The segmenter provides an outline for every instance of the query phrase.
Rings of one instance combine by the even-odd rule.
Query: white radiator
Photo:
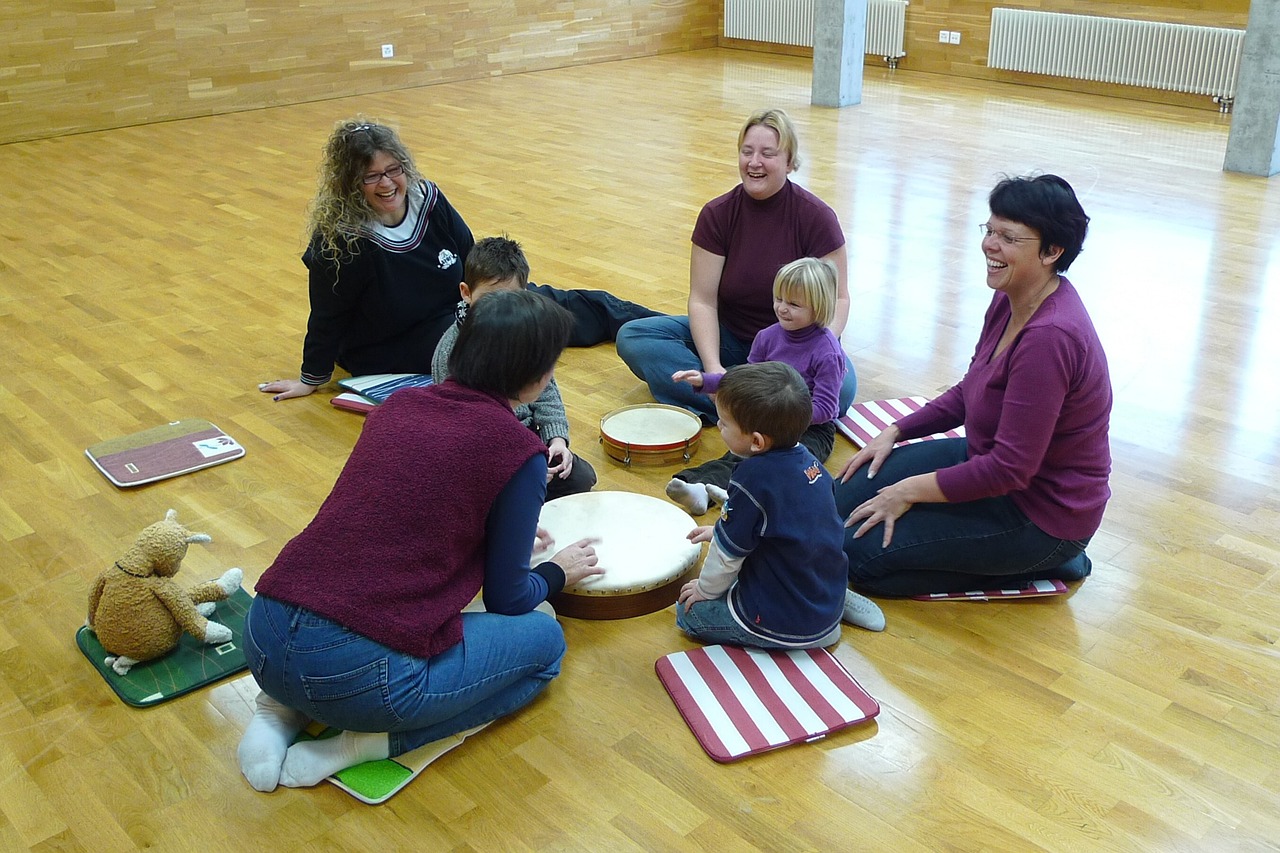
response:
[[[812,47],[813,43],[814,0],[725,0],[724,15],[724,37],[770,43]],[[868,0],[865,54],[884,57],[896,65],[896,60],[905,56],[905,12],[909,0]]]
[[[1213,96],[1228,111],[1236,90],[1244,30],[1003,8],[992,9],[988,67],[1001,69]]]

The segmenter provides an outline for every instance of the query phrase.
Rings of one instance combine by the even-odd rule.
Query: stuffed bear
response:
[[[207,644],[216,645],[232,639],[232,631],[225,626],[205,619],[214,612],[214,602],[225,600],[242,585],[242,569],[231,568],[218,579],[184,590],[173,579],[191,542],[210,542],[208,534],[190,532],[176,520],[176,510],[168,509],[164,520],[145,528],[125,555],[97,578],[89,595],[87,624],[110,654],[104,661],[120,675],[126,675],[134,664],[160,657],[176,647],[184,630]]]

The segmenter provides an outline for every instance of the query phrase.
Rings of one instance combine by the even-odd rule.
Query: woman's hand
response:
[[[564,548],[553,556],[550,561],[559,566],[565,572],[565,586],[569,586],[587,577],[604,574],[604,569],[597,566],[598,559],[594,546],[599,540],[595,538],[584,538]]]
[[[562,437],[555,437],[548,444],[548,482],[555,477],[562,479],[567,478],[572,471],[574,458],[568,448],[566,440]]]
[[[853,537],[859,538],[880,523],[884,524],[883,548],[887,548],[892,540],[896,520],[902,517],[914,504],[923,502],[940,503],[948,501],[938,485],[936,472],[912,476],[879,490],[876,495],[861,504],[850,513],[844,525],[847,529],[861,522]]]
[[[882,548],[887,548],[891,541],[896,520],[908,511],[914,503],[902,495],[902,482],[879,490],[877,494],[854,509],[850,514],[844,525],[847,529],[862,520],[862,523],[854,533],[854,539],[859,538],[878,524],[884,522],[884,532]]]
[[[686,613],[695,602],[709,600],[701,591],[698,578],[695,578],[685,583],[681,590],[678,599],[678,606],[682,606]]]
[[[531,556],[531,562],[536,562],[537,557],[548,552],[554,547],[555,543],[553,536],[548,530],[539,525],[536,528],[534,545]]]
[[[692,387],[700,389],[703,385],[703,380],[701,372],[696,370],[684,370],[676,372],[672,376],[672,382],[684,382],[691,385]]]
[[[261,383],[257,386],[261,392],[274,394],[273,400],[275,401],[306,396],[314,392],[319,386],[311,385],[299,380],[277,380],[266,383]]]
[[[837,476],[841,483],[847,482],[859,468],[870,462],[867,474],[868,479],[874,478],[893,449],[900,435],[900,431],[896,425],[891,424],[882,431],[848,461]]]

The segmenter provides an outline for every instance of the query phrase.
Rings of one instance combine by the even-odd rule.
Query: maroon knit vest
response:
[[[299,605],[389,647],[421,657],[430,657],[462,641],[461,610],[481,588],[484,574],[486,517],[495,499],[517,470],[534,455],[545,452],[543,443],[517,420],[507,402],[450,381],[432,387],[401,389],[368,416],[363,432],[330,494],[305,530],[288,543],[256,585],[257,592],[284,602]]]

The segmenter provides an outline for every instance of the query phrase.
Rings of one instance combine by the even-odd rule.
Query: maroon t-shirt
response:
[[[738,339],[750,343],[760,330],[776,322],[772,304],[773,280],[781,267],[802,257],[822,257],[844,246],[845,239],[835,212],[818,197],[788,180],[780,191],[762,202],[751,198],[740,185],[707,203],[700,213],[692,235],[692,242],[704,250],[726,258],[717,294],[719,319]]]

